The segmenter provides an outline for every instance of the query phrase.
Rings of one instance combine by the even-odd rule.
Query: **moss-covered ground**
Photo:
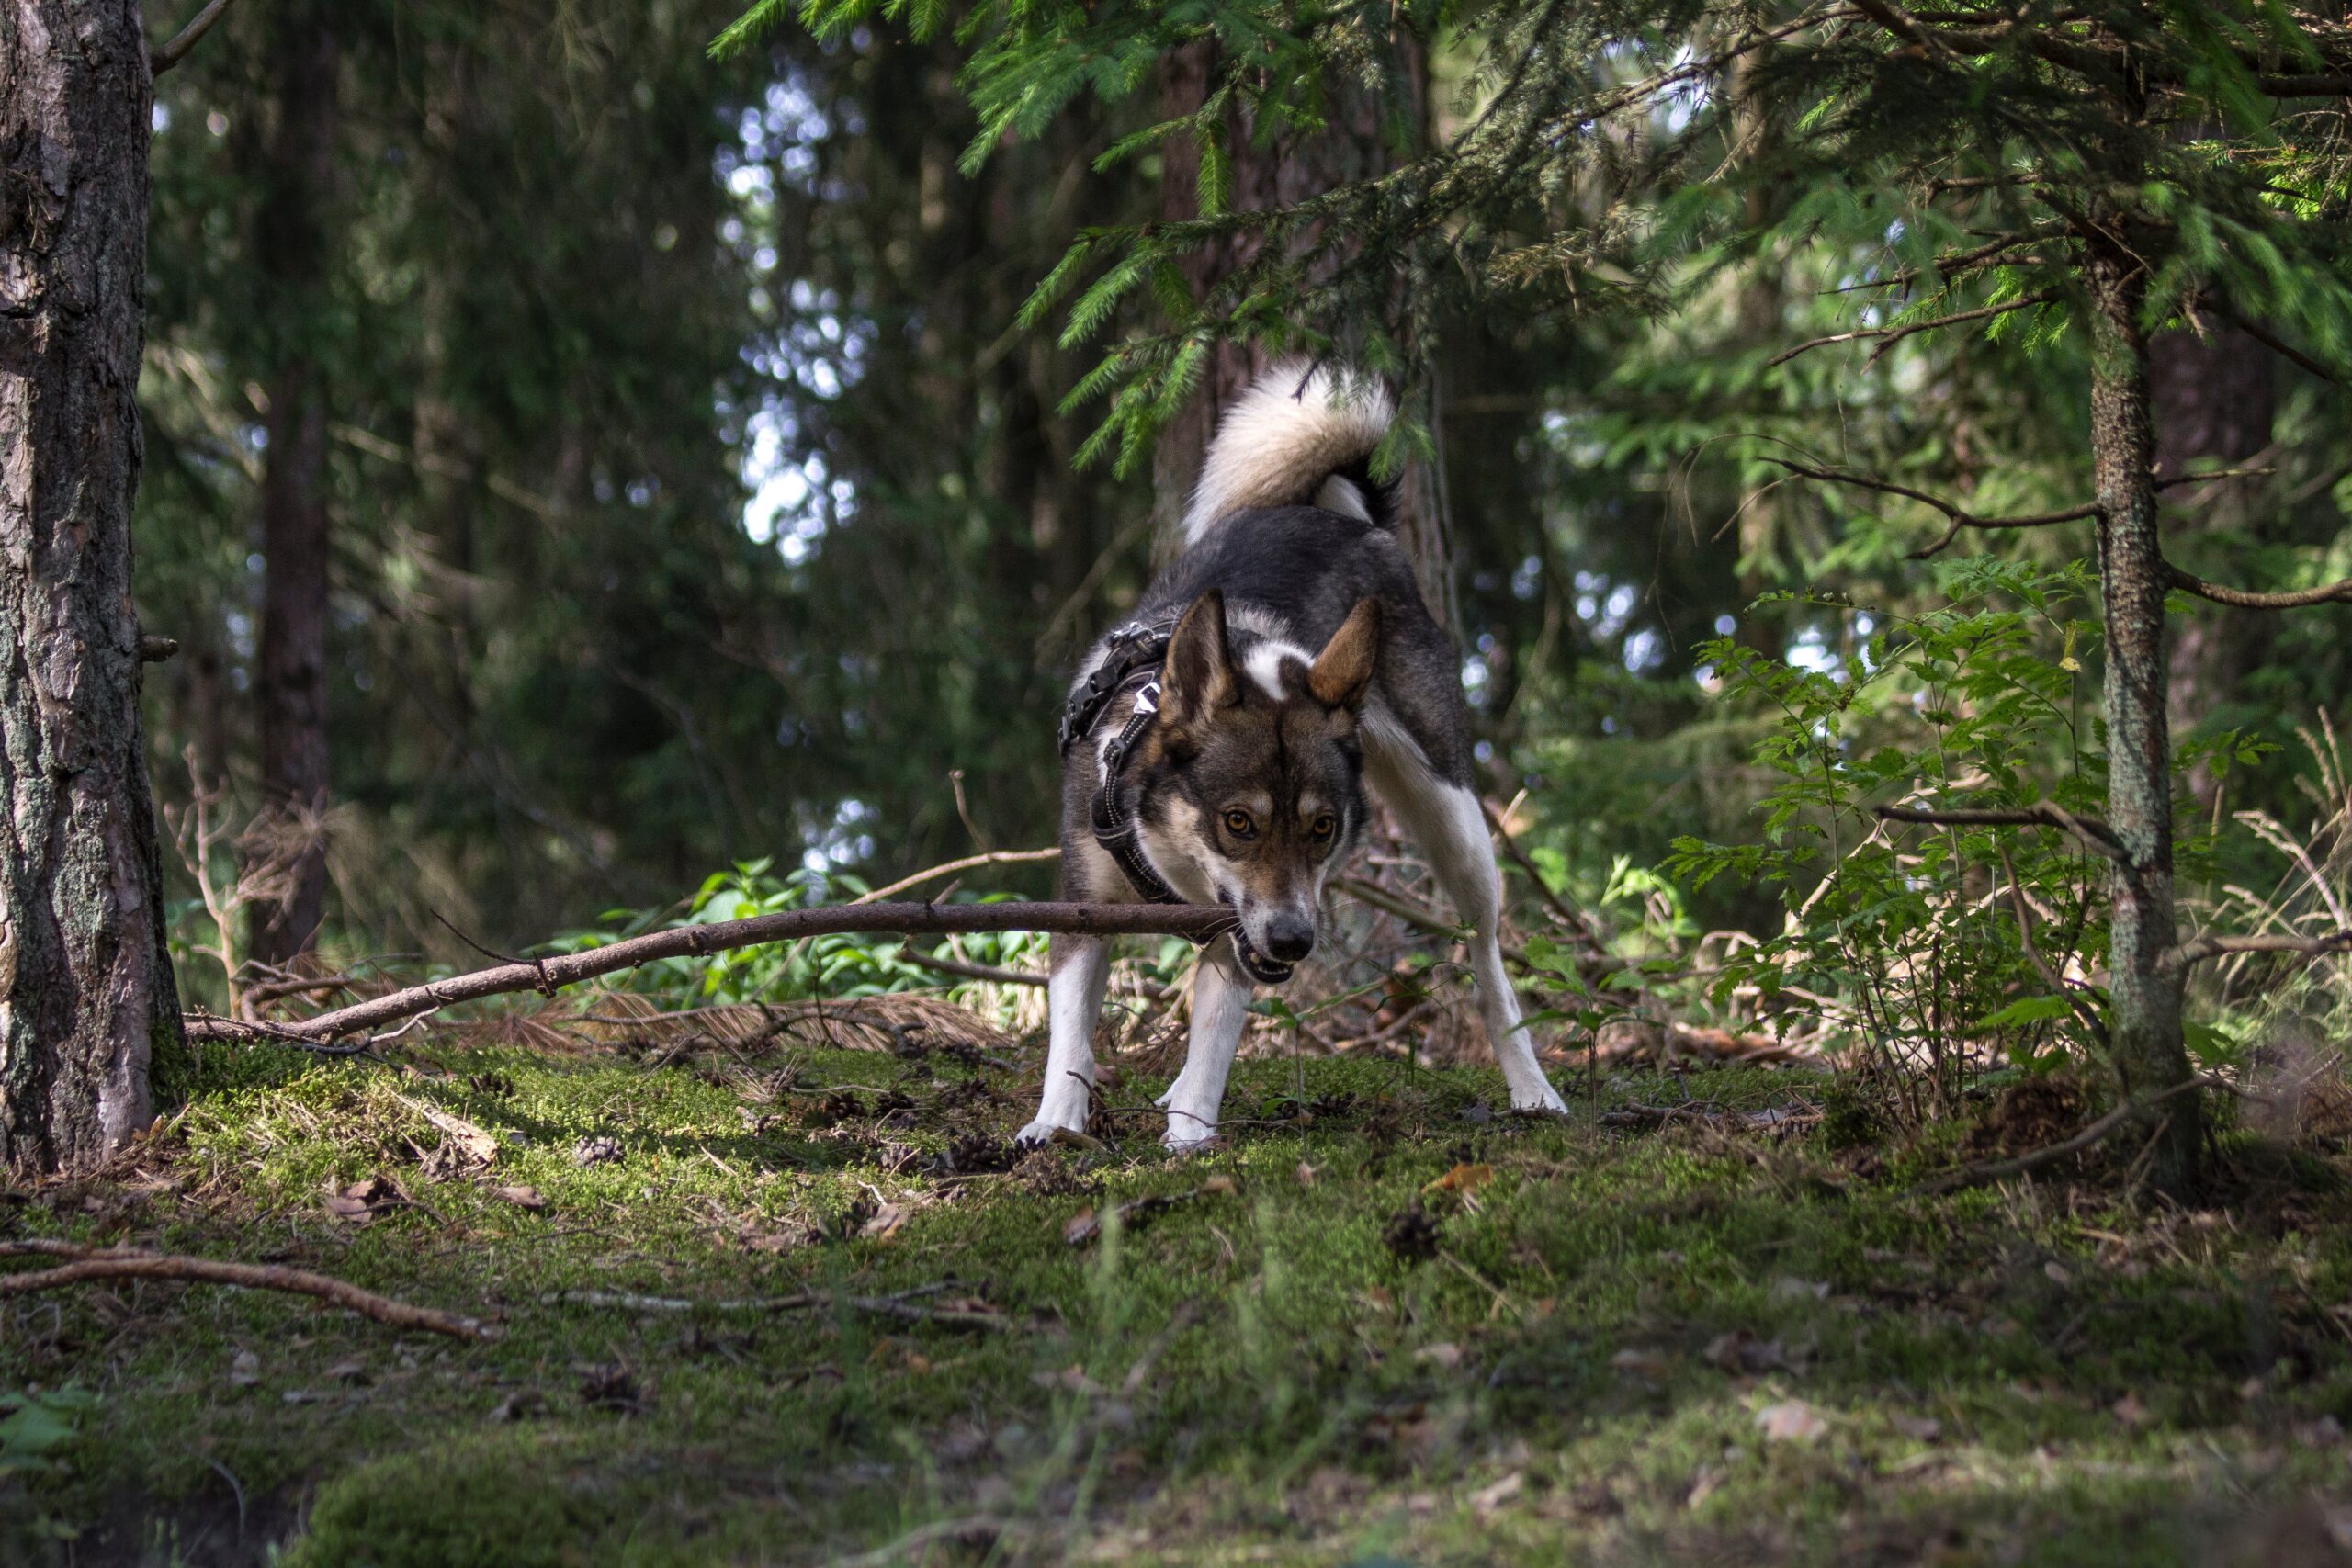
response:
[[[2352,1484],[2340,1427],[2352,1424],[2352,1205],[2334,1156],[2222,1140],[2222,1185],[2195,1210],[2132,1201],[2112,1174],[1916,1198],[1904,1188],[1946,1154],[1839,1155],[1818,1118],[1624,1117],[1626,1107],[1814,1108],[1824,1080],[1787,1070],[1582,1077],[1566,1122],[1498,1116],[1495,1075],[1335,1060],[1245,1062],[1223,1149],[1164,1157],[1152,1116],[1117,1116],[1115,1144],[1005,1164],[1001,1142],[1028,1114],[1036,1061],[828,1051],[641,1058],[475,1048],[447,1035],[381,1064],[214,1050],[169,1129],[105,1178],[6,1191],[0,1229],[311,1267],[409,1301],[495,1317],[502,1337],[479,1346],[395,1329],[297,1297],[160,1282],[90,1287],[0,1303],[0,1393],[77,1387],[96,1396],[48,1469],[0,1479],[0,1555],[16,1562],[457,1565],[886,1562],[2304,1563],[2352,1544]],[[832,1291],[820,1309],[663,1310],[615,1294],[714,1303]],[[426,1111],[476,1124],[498,1145],[486,1170]],[[337,1214],[327,1197],[379,1177],[366,1215]],[[1139,1107],[1164,1085],[1135,1073],[1110,1098]],[[994,1314],[1001,1329],[921,1320],[921,1311]],[[845,1297],[892,1297],[916,1322],[857,1308]]]

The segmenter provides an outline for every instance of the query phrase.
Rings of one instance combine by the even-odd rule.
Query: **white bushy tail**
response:
[[[1372,484],[1367,461],[1385,435],[1395,413],[1389,394],[1369,378],[1292,359],[1270,367],[1227,407],[1210,445],[1183,525],[1186,543],[1194,543],[1216,523],[1238,510],[1308,503],[1383,525],[1394,525],[1392,501],[1386,487]]]

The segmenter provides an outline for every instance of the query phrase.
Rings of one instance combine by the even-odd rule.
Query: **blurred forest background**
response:
[[[1102,404],[1062,407],[1102,350],[1021,322],[1023,302],[1089,227],[1186,216],[1201,158],[1175,142],[1103,165],[1102,149],[1185,107],[1186,55],[979,147],[962,43],[882,22],[771,28],[722,62],[706,52],[738,0],[559,0],[549,5],[292,0],[240,6],[158,89],[138,564],[141,622],[183,648],[150,674],[147,714],[187,994],[219,998],[200,863],[218,906],[242,877],[246,951],[281,961],[311,934],[336,961],[392,952],[474,963],[457,929],[501,952],[689,897],[714,870],[753,860],[885,879],[951,856],[1053,841],[1056,708],[1073,656],[1132,602],[1152,565],[1153,520],[1188,483],[1182,434],[1127,468],[1075,462]],[[1849,172],[1816,160],[1745,188],[1748,242],[1690,251],[1668,281],[1676,309],[1515,310],[1433,288],[1416,301],[1411,411],[1427,443],[1408,480],[1436,590],[1459,636],[1491,785],[1556,893],[1671,944],[1708,931],[1781,930],[1783,889],[1758,876],[1658,877],[1679,840],[1751,841],[1776,774],[1756,754],[1791,715],[1769,690],[1723,679],[1727,645],[1832,682],[1866,670],[1869,638],[1962,598],[1952,577],[1990,551],[2034,569],[2005,588],[2064,597],[2083,530],[1964,536],[1931,568],[1907,560],[1944,519],[1885,493],[1795,481],[1776,457],[1909,480],[1992,512],[2067,506],[2088,489],[2082,335],[2007,322],[1783,357],[1793,344],[1871,323],[1888,243],[1781,220],[1841,199]],[[2352,568],[2352,428],[2345,389],[2217,317],[2160,331],[2151,345],[2161,473],[2260,472],[2166,490],[2167,534],[2187,563],[2226,548],[2243,581],[2315,582]],[[2270,617],[2180,599],[2171,654],[2177,734],[2226,739],[2182,772],[2183,819],[2222,830],[2189,871],[2210,902],[2278,883],[2286,852],[2335,820],[2319,766],[2352,676],[2342,604]],[[1270,206],[1465,128],[1472,60],[1438,43],[1391,70],[1372,130],[1243,157],[1236,206]],[[2060,679],[2065,731],[2019,765],[2077,771],[2098,699],[2064,614],[2035,656]],[[1728,117],[1683,166],[1735,164],[1779,131]],[[1677,190],[1617,182],[1609,201],[1671,228]],[[1662,93],[1650,123],[1661,143],[1682,134],[1692,107]],[[1042,894],[1051,868],[1009,868],[987,884]]]

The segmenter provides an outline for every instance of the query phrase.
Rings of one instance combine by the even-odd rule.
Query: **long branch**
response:
[[[2113,829],[2102,818],[2075,815],[2046,800],[2027,807],[1927,809],[1883,805],[1873,809],[1882,820],[1938,826],[2039,826],[2053,828],[2075,835],[2096,852],[2113,859],[2120,852]]]
[[[2280,953],[2316,956],[2352,952],[2352,931],[2341,931],[2321,937],[2310,938],[2278,934],[2236,935],[2210,935],[2193,939],[2165,951],[2157,965],[2164,972],[2176,972],[2209,959],[2235,953]]]
[[[2054,290],[2042,290],[2010,300],[1938,317],[1888,327],[1858,329],[1811,339],[1781,353],[1766,363],[1766,368],[1776,367],[1815,348],[1867,339],[1883,340],[1871,356],[1873,362],[1904,338],[1928,331],[1996,316],[2052,302],[2058,297]]]
[[[176,65],[211,28],[230,4],[230,0],[210,0],[191,21],[168,41],[153,50],[150,56],[151,76],[161,75]]]
[[[503,964],[407,988],[307,1019],[264,1026],[211,1017],[189,1020],[189,1037],[316,1044],[462,1002],[526,990],[553,991],[582,981],[669,958],[694,957],[808,936],[858,933],[927,935],[1017,931],[1074,932],[1104,936],[1169,934],[1205,941],[1232,928],[1232,911],[1217,907],[1014,902],[956,905],[890,903],[824,907],[666,930],[571,953]]]
[[[56,1268],[0,1276],[0,1300],[91,1280],[136,1278],[187,1280],[311,1295],[397,1327],[418,1329],[474,1341],[494,1337],[494,1332],[477,1319],[413,1305],[370,1292],[333,1277],[282,1266],[249,1264],[130,1249],[95,1249],[65,1242],[24,1240],[0,1243],[0,1257],[49,1256],[69,1259]]]
[[[1988,517],[1978,515],[1941,497],[1899,483],[1844,470],[1825,468],[1778,457],[1764,459],[1803,477],[1893,494],[1914,500],[1940,513],[1951,521],[1947,532],[1936,541],[1913,554],[1910,558],[1923,559],[1940,552],[1965,528],[1995,530],[2039,527],[2095,517],[2100,510],[2096,502],[2044,513]]]
[[[2248,592],[2209,581],[2168,564],[2169,585],[2191,595],[2229,606],[2254,609],[2288,609],[2307,607],[2328,603],[2352,603],[2352,578],[2310,589],[2280,592]]]

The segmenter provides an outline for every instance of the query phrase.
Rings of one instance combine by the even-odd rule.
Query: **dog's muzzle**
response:
[[[1266,985],[1283,985],[1292,978],[1295,964],[1275,959],[1264,953],[1250,942],[1244,926],[1237,925],[1230,933],[1236,956],[1245,972],[1256,982]]]

